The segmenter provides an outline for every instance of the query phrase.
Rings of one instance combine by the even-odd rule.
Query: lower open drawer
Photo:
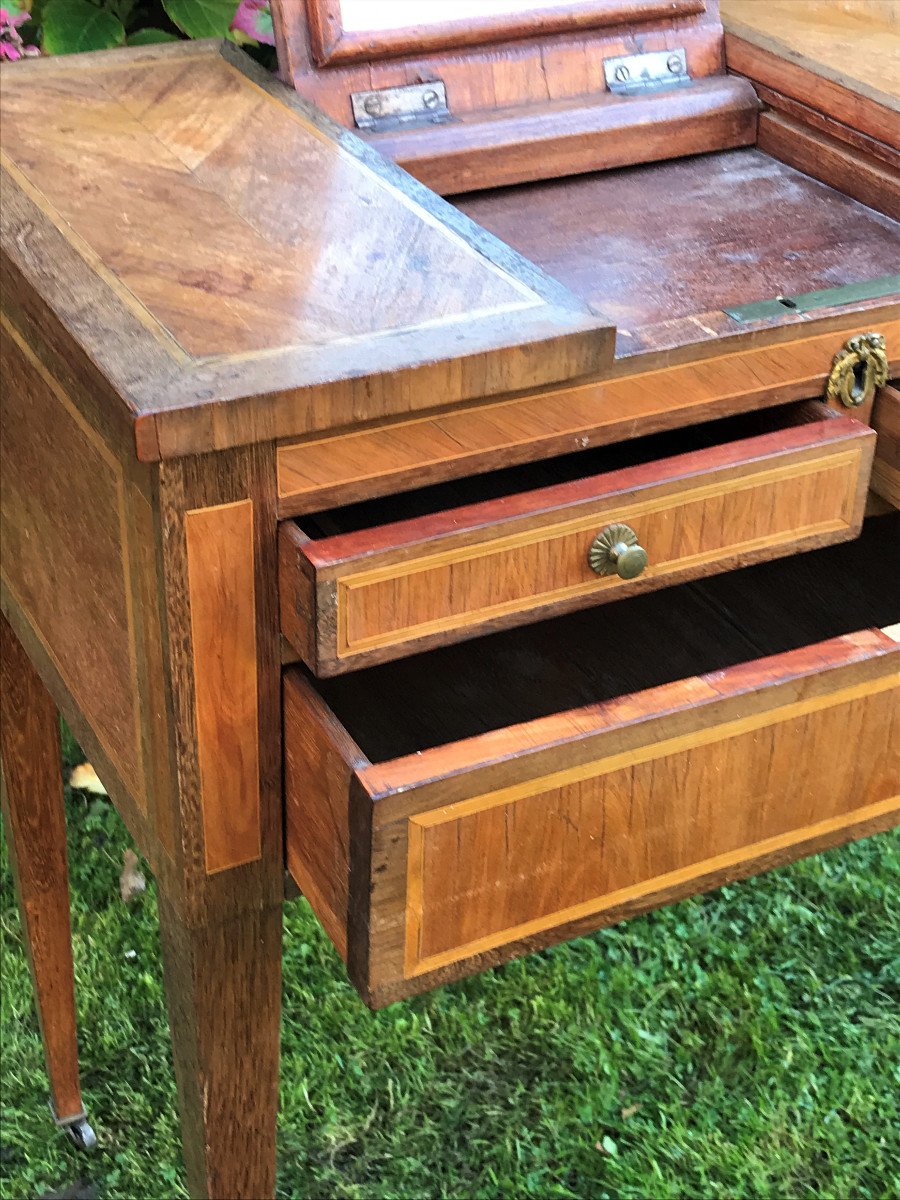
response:
[[[900,517],[870,519],[858,541],[646,595],[315,684],[301,667],[285,671],[284,700],[288,866],[343,956],[360,995],[373,1007],[686,895],[895,824],[900,807]]]

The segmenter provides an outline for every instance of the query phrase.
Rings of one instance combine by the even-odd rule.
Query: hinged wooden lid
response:
[[[802,105],[895,151],[900,150],[900,0],[806,0],[802,5],[790,0],[725,0],[722,6],[729,69],[751,79],[758,86],[764,99],[778,109],[787,112],[779,97]]]
[[[433,188],[445,194],[552,177],[747,144],[754,140],[757,103],[751,86],[724,75],[723,34],[716,0],[451,0],[272,0],[281,73],[298,91]],[[407,11],[417,23],[396,28]],[[369,28],[388,17],[396,27]]]
[[[87,359],[108,383],[101,391],[136,424],[140,456],[165,457],[329,428],[529,388],[603,370],[613,359],[613,329],[567,290],[306,104],[229,44],[183,44],[30,61],[2,69],[4,309],[26,338],[64,325],[67,351]]]

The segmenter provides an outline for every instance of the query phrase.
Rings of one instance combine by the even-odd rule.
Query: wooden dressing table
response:
[[[835,69],[813,35],[820,3],[778,37],[754,27],[759,5],[732,0],[725,35],[715,0],[596,0],[408,32],[345,27],[337,0],[273,2],[284,87],[230,45],[189,43],[38,61],[3,69],[2,746],[8,820],[58,1121],[89,1141],[78,1083],[57,710],[84,746],[157,878],[169,1007],[191,1195],[254,1198],[273,1194],[285,865],[335,943],[363,1000],[376,1007],[647,909],[895,824],[900,803],[898,533],[900,414],[900,155],[895,32],[885,6],[840,5],[846,37],[885,10],[880,86]]]

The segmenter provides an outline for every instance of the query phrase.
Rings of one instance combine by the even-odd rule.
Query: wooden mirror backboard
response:
[[[745,145],[754,140],[757,103],[751,88],[725,74],[723,31],[716,0],[412,0],[271,0],[281,75],[303,95],[436,191],[451,194]]]

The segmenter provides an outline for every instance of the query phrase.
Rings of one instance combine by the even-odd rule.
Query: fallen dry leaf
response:
[[[138,868],[138,856],[130,849],[125,849],[123,857],[124,863],[120,878],[120,892],[122,900],[128,905],[146,890],[146,878]]]
[[[635,1115],[641,1108],[641,1103],[636,1103],[625,1107],[621,1111],[621,1118],[626,1120]]]
[[[69,784],[74,789],[104,796],[108,795],[107,791],[94,770],[91,764],[86,762],[73,768],[70,775]]]

